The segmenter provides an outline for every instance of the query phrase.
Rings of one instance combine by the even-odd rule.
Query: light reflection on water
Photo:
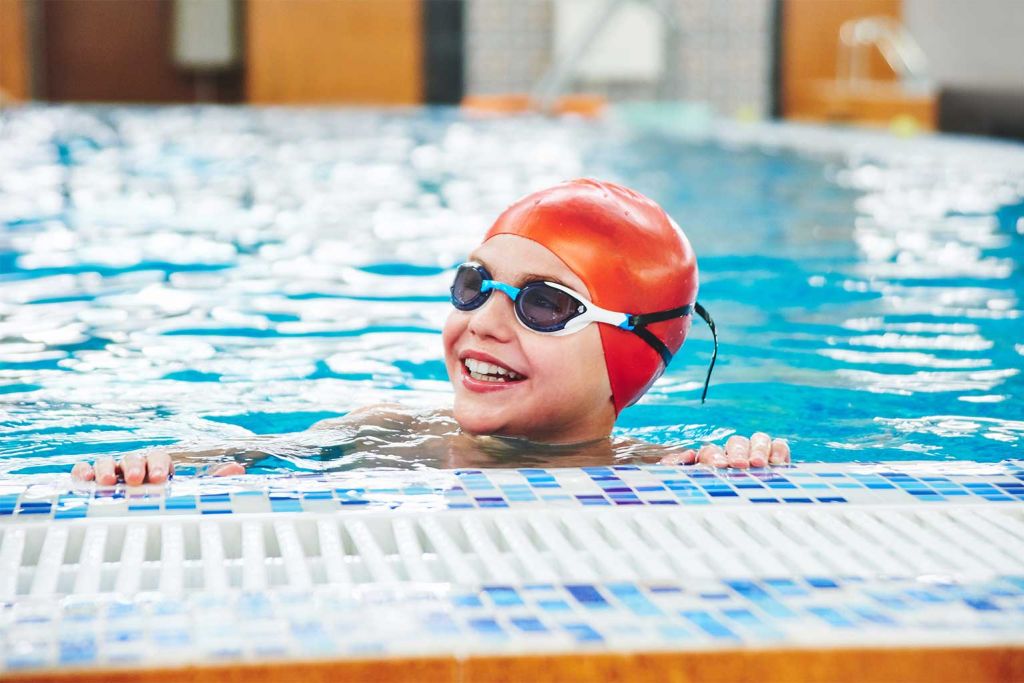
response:
[[[656,198],[685,227],[701,259],[702,294],[722,330],[722,349],[708,404],[699,406],[699,389],[710,346],[705,330],[697,329],[672,367],[641,405],[624,413],[617,434],[657,443],[683,443],[761,429],[792,439],[798,459],[1018,458],[1024,433],[1020,259],[1024,242],[1024,149],[937,141],[884,141],[869,150],[856,135],[790,127],[720,126],[707,141],[684,140],[609,123],[534,119],[465,119],[449,109],[396,112],[221,108],[187,109],[30,108],[3,114],[0,137],[0,473],[63,470],[84,457],[177,442],[235,443],[257,435],[297,432],[316,421],[371,402],[392,401],[423,409],[447,405],[451,396],[439,352],[449,268],[465,256],[501,209],[528,191],[583,174],[618,180]],[[430,446],[413,438],[396,447],[397,432],[377,435],[383,460],[440,465]],[[281,439],[281,469],[322,469],[315,445]],[[381,464],[370,459],[338,466]]]

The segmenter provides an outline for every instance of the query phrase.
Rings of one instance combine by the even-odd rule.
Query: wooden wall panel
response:
[[[798,81],[804,79],[833,79],[836,75],[838,47],[838,35],[841,25],[848,20],[872,16],[888,16],[898,20],[902,19],[902,0],[783,0],[783,76],[786,81]],[[893,79],[893,74],[880,55],[874,54],[870,64],[869,74],[872,78]]]
[[[27,36],[24,0],[0,0],[0,103],[10,100],[18,101],[28,99],[30,95]]]
[[[935,99],[932,95],[904,92],[895,75],[877,50],[871,50],[867,76],[872,80],[872,87],[852,90],[836,82],[840,26],[847,20],[880,15],[902,20],[902,0],[783,0],[781,69],[782,113],[787,118],[879,124],[890,123],[895,117],[911,117],[923,128],[933,127],[935,119]]]
[[[254,103],[313,103],[414,104],[422,100],[421,0],[250,0],[247,4],[246,35],[247,99]]]
[[[171,4],[169,0],[45,0],[40,3],[43,23],[44,82],[42,97],[54,101],[149,102],[158,103],[195,101],[195,86],[190,75],[174,66],[171,60]]]
[[[782,66],[783,112],[787,115],[801,108],[801,100],[806,99],[811,82],[835,79],[837,71],[838,35],[841,26],[846,20],[883,14],[900,20],[902,13],[902,0],[783,0],[782,31]],[[894,75],[879,54],[872,54],[869,71],[871,77],[891,81]]]

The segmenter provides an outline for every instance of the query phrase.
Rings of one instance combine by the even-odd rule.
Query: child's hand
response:
[[[174,472],[174,463],[168,451],[153,451],[148,453],[128,453],[117,461],[110,457],[97,458],[94,465],[84,462],[77,463],[72,470],[72,479],[76,481],[94,481],[103,486],[111,486],[123,480],[127,485],[137,485],[145,483],[157,484],[166,482]],[[216,464],[206,473],[211,476],[227,476],[244,474],[245,469],[242,464],[234,462]]]
[[[748,439],[735,434],[728,439],[724,448],[715,444],[704,444],[699,451],[691,449],[662,458],[659,464],[689,464],[700,463],[715,467],[729,467],[743,469],[750,467],[764,467],[768,465],[782,465],[790,463],[791,459],[789,444],[783,439],[773,439],[763,432],[757,432]]]

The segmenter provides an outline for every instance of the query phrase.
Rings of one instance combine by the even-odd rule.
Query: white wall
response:
[[[1024,0],[903,0],[904,21],[911,34],[917,39],[928,58],[932,76],[939,85],[989,86],[1024,91]]]
[[[773,0],[675,0],[681,31],[677,69],[672,69],[673,89],[682,99],[708,102],[721,113],[731,115],[741,112],[767,115],[770,104],[772,32],[771,20]],[[528,92],[544,72],[555,50],[556,0],[467,0],[465,26],[466,94],[511,93]],[[656,95],[651,83],[643,80],[573,83],[570,91],[596,92],[612,99],[650,99]]]

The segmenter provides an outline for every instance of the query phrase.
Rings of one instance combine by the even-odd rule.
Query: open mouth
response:
[[[509,383],[521,381],[527,378],[522,375],[499,365],[478,360],[471,358],[465,358],[462,362],[466,373],[474,380],[499,383]]]

